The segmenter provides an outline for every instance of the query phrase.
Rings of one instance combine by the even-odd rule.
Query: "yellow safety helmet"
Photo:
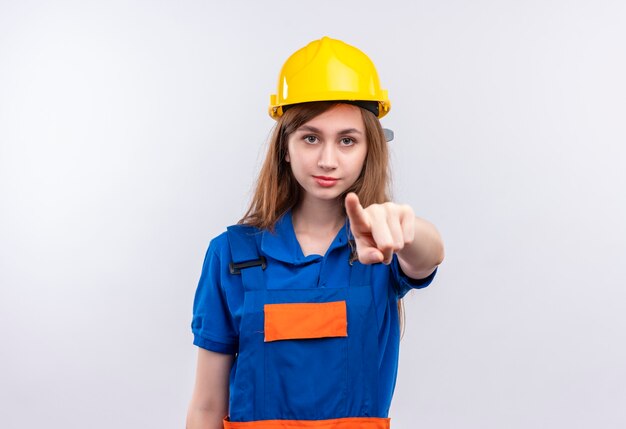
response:
[[[368,108],[380,119],[387,114],[391,107],[387,91],[381,89],[378,74],[374,65],[367,55],[358,49],[339,40],[323,37],[322,39],[313,41],[290,56],[282,67],[279,77],[277,93],[270,96],[269,115],[275,119],[279,118],[288,106],[301,103],[316,101],[347,101]]]

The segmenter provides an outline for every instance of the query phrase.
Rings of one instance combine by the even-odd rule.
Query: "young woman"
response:
[[[388,195],[388,144],[379,120],[391,108],[385,91],[380,89],[377,73],[369,58],[357,49],[342,42],[324,37],[293,54],[282,68],[277,95],[272,96],[270,114],[277,122],[249,209],[240,222],[210,242],[195,298],[192,328],[195,343],[199,348],[196,383],[187,418],[187,428],[280,428],[369,429],[389,428],[388,414],[397,373],[400,327],[398,311],[400,300],[410,289],[428,286],[443,258],[443,243],[433,224],[416,217],[410,207],[391,202]]]

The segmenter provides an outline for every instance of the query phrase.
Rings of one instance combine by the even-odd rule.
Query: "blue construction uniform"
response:
[[[325,255],[304,256],[295,235],[290,211],[277,222],[274,232],[238,225],[212,240],[207,252],[194,303],[192,327],[195,345],[215,352],[237,354],[230,376],[230,401],[229,420],[233,422],[253,422],[273,420],[322,421],[352,417],[387,418],[397,374],[399,343],[399,329],[397,301],[411,289],[427,287],[434,278],[437,270],[425,279],[413,280],[402,274],[395,254],[391,264],[362,265],[358,261],[350,262],[352,251],[348,222],[338,233]],[[292,320],[295,325],[307,318],[308,307],[312,304],[315,318],[329,306],[340,309],[321,316],[324,324],[311,335],[293,335],[298,326],[272,326],[272,331],[278,330],[278,339],[268,339],[270,310],[304,310]],[[256,260],[262,256],[266,265],[242,268],[240,274],[232,274],[228,266],[233,262]],[[345,334],[328,333],[329,326],[338,324],[348,328]]]

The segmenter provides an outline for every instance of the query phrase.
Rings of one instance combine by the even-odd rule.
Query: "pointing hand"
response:
[[[415,233],[415,216],[411,207],[407,205],[401,205],[390,202],[379,204],[373,204],[365,208],[361,204],[358,197],[355,193],[349,193],[345,199],[345,205],[352,233],[355,239],[358,258],[362,264],[369,264],[380,263],[389,264],[395,252],[402,250],[405,246],[413,242]]]

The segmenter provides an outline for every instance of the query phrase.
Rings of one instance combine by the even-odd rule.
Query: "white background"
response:
[[[620,0],[380,1],[12,1],[0,0],[0,428],[182,428],[194,378],[196,352],[189,329],[193,296],[208,241],[243,214],[273,121],[265,113],[281,64],[293,51],[326,34],[362,48],[374,61],[393,105],[383,124],[397,133],[391,144],[395,197],[438,226],[446,242],[447,257],[433,286],[406,297],[407,327],[401,346],[401,367],[391,415],[394,428],[622,428],[626,426],[626,167],[626,3]]]

